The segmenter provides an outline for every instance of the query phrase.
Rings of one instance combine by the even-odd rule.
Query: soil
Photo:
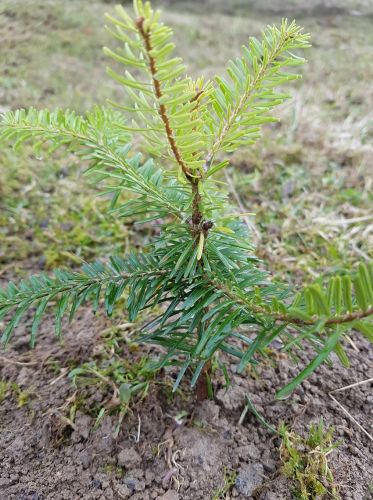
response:
[[[20,327],[10,349],[0,354],[0,380],[16,382],[18,388],[29,395],[23,401],[13,390],[7,393],[0,407],[0,498],[10,500],[134,499],[190,500],[224,498],[275,500],[292,498],[293,484],[281,474],[278,437],[261,425],[249,411],[242,425],[237,424],[248,396],[269,423],[276,427],[283,420],[295,431],[303,433],[322,416],[326,426],[335,426],[335,438],[343,442],[328,457],[342,499],[368,499],[372,487],[373,443],[342,411],[328,395],[330,391],[373,376],[373,354],[366,343],[357,336],[353,340],[354,346],[346,347],[352,364],[349,369],[342,368],[336,360],[333,369],[324,365],[285,401],[275,401],[275,391],[297,372],[297,367],[284,355],[275,354],[259,366],[257,371],[242,376],[235,373],[236,364],[229,365],[233,384],[225,390],[223,376],[216,372],[214,378],[215,399],[197,404],[186,384],[181,393],[172,398],[163,384],[154,384],[147,398],[134,406],[124,419],[118,438],[113,437],[118,420],[118,414],[106,415],[100,425],[96,426],[91,409],[110,400],[110,390],[91,388],[77,390],[66,375],[70,368],[91,358],[100,342],[100,333],[107,325],[106,321],[83,311],[74,323],[65,329],[66,334],[63,347],[53,336],[52,321],[44,321],[36,349],[29,352],[27,332]],[[372,385],[365,384],[335,395],[367,431],[372,431]],[[215,495],[234,470],[236,474],[234,487],[220,497]],[[71,416],[72,401],[80,400],[75,417]],[[183,411],[187,414],[182,424],[177,416]],[[302,364],[308,357],[307,353],[300,354]],[[173,377],[172,371],[159,377]]]

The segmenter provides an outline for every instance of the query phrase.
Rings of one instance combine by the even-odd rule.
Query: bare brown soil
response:
[[[343,370],[337,361],[333,370],[326,365],[307,381],[286,401],[275,401],[274,394],[298,369],[283,355],[273,355],[261,365],[256,374],[236,375],[234,363],[230,365],[232,384],[227,391],[223,386],[223,378],[217,371],[214,380],[215,400],[197,404],[187,387],[173,399],[163,385],[154,385],[147,399],[133,407],[123,421],[118,438],[113,438],[118,419],[117,415],[107,415],[99,426],[95,428],[92,410],[110,400],[110,389],[101,391],[96,388],[76,390],[66,375],[69,368],[90,359],[99,341],[98,333],[104,326],[104,320],[83,311],[71,327],[66,328],[65,344],[62,348],[52,335],[52,323],[44,323],[37,348],[29,353],[27,334],[21,328],[10,350],[0,353],[0,380],[12,381],[29,394],[21,408],[20,399],[14,391],[9,391],[0,405],[0,498],[9,500],[106,499],[212,499],[231,472],[236,471],[235,486],[223,498],[251,498],[271,500],[292,498],[292,484],[280,474],[279,438],[264,428],[250,412],[241,426],[238,422],[247,394],[269,423],[276,427],[284,420],[296,431],[302,433],[322,416],[326,426],[334,425],[336,439],[342,439],[340,447],[329,455],[329,462],[343,499],[368,499],[373,462],[371,441],[345,416],[328,395],[329,391],[373,376],[372,364],[373,355],[364,341],[354,339],[356,349],[348,348],[352,368]],[[336,396],[362,425],[371,432],[372,412],[372,385],[366,384]],[[188,413],[181,424],[177,424],[177,415],[184,410]],[[79,401],[75,418],[70,420],[71,407]],[[172,371],[162,377],[173,377]],[[303,363],[308,356],[302,353]]]

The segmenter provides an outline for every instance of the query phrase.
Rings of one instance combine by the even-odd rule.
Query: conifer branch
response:
[[[141,36],[144,42],[145,47],[150,71],[156,97],[158,101],[158,111],[163,123],[168,141],[175,158],[182,170],[186,178],[193,184],[194,175],[191,172],[183,159],[180,151],[177,146],[173,131],[167,113],[167,109],[165,104],[159,103],[159,101],[163,96],[160,81],[156,78],[157,70],[155,58],[151,55],[153,48],[151,42],[150,32],[144,28],[145,17],[139,17],[136,21],[136,25]]]
[[[35,344],[36,335],[41,318],[49,304],[56,302],[56,332],[60,334],[62,316],[69,310],[70,321],[79,306],[90,298],[93,303],[93,311],[97,310],[101,296],[104,298],[104,307],[108,315],[112,313],[114,305],[121,297],[125,287],[136,289],[149,281],[149,289],[153,293],[162,282],[164,286],[164,276],[168,273],[163,269],[159,269],[155,260],[150,256],[137,256],[133,254],[124,260],[118,257],[112,257],[109,263],[104,264],[100,262],[84,265],[81,272],[71,272],[57,269],[51,277],[44,274],[31,277],[22,281],[17,285],[9,283],[7,289],[0,289],[0,320],[13,310],[13,316],[4,330],[1,339],[1,343],[7,343],[22,316],[35,305],[36,309],[31,332],[31,344]],[[135,317],[139,309],[144,306],[149,297],[143,294],[140,299],[135,290],[133,301],[129,299],[128,308],[131,316]]]
[[[330,327],[347,323],[366,318],[373,315],[373,305],[364,310],[361,309],[343,314],[327,317],[327,315],[321,316],[314,315],[309,319],[299,317],[290,313],[281,313],[273,311],[269,305],[263,306],[254,303],[253,301],[246,297],[244,292],[239,293],[231,288],[226,284],[210,279],[210,283],[218,290],[220,290],[230,299],[234,300],[236,304],[244,306],[249,312],[271,318],[274,322],[278,322],[295,325],[299,327],[306,326],[315,326],[320,320],[325,319],[323,325],[326,327]]]
[[[114,117],[98,108],[94,109],[89,118],[96,121],[92,123],[87,119],[68,110],[57,110],[53,112],[31,109],[27,111],[23,110],[5,113],[0,116],[0,141],[17,138],[17,146],[31,139],[41,138],[42,142],[52,142],[54,148],[68,144],[76,154],[89,160],[92,165],[91,171],[99,171],[104,177],[113,175],[117,177],[121,176],[125,187],[132,191],[151,199],[164,209],[165,213],[171,214],[180,220],[184,218],[182,207],[172,199],[172,194],[163,183],[162,188],[153,181],[154,175],[146,176],[141,174],[141,169],[135,168],[131,160],[118,153],[118,148],[121,144],[120,137],[124,134],[120,132],[121,123],[116,123]],[[125,145],[129,152],[128,135],[124,135]],[[112,146],[114,138],[117,142],[116,148]],[[154,170],[149,174],[156,174]],[[100,132],[105,131],[106,136]],[[102,130],[98,129],[99,123]]]
[[[260,70],[252,82],[249,75],[247,79],[246,89],[240,98],[237,104],[233,109],[229,111],[226,122],[214,142],[207,156],[207,162],[211,161],[215,154],[220,148],[226,136],[234,123],[246,106],[250,97],[262,82],[268,69],[279,54],[283,49],[286,40],[285,35],[279,39],[277,44],[265,63],[263,63]]]
[[[230,62],[227,71],[231,81],[216,77],[214,90],[211,96],[211,103],[216,116],[216,120],[212,119],[209,124],[216,129],[217,133],[213,138],[206,156],[206,163],[207,169],[218,151],[223,150],[228,152],[236,150],[240,146],[252,144],[259,138],[260,126],[264,123],[277,120],[269,116],[264,116],[268,111],[285,100],[289,95],[274,91],[275,86],[287,81],[299,78],[299,74],[282,72],[283,67],[301,65],[306,61],[290,52],[293,48],[304,48],[309,47],[309,36],[301,33],[301,29],[293,22],[289,24],[284,19],[280,28],[269,26],[263,33],[263,41],[261,42],[254,38],[249,39],[249,47],[243,46],[243,56]]]

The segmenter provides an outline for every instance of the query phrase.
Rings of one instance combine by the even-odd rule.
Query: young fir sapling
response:
[[[0,319],[9,318],[1,337],[4,344],[8,342],[14,329],[28,311],[32,311],[31,346],[35,344],[39,323],[49,304],[55,305],[55,333],[61,336],[61,322],[64,315],[72,319],[78,307],[90,300],[95,312],[102,303],[108,316],[127,289],[126,306],[131,322],[145,309],[157,309],[158,316],[145,325],[141,340],[163,346],[167,352],[159,366],[175,361],[180,367],[175,390],[187,370],[193,370],[192,387],[199,381],[199,396],[205,396],[209,364],[216,352],[222,351],[239,359],[239,372],[255,360],[276,337],[286,349],[300,348],[308,341],[316,352],[314,360],[277,394],[283,398],[334,351],[345,365],[349,363],[342,344],[346,332],[354,328],[373,341],[373,265],[360,264],[356,273],[333,277],[324,285],[320,282],[306,286],[294,295],[289,287],[274,280],[258,266],[248,230],[229,204],[225,186],[219,179],[219,172],[229,165],[226,154],[258,141],[262,124],[276,120],[268,113],[290,96],[275,89],[300,76],[293,69],[306,61],[293,51],[309,48],[309,37],[294,23],[283,20],[280,26],[268,26],[263,32],[261,41],[251,37],[239,57],[229,62],[226,77],[216,77],[210,81],[188,77],[181,58],[173,56],[172,30],[159,21],[160,13],[138,0],[134,0],[135,17],[130,17],[121,6],[117,7],[117,19],[107,14],[108,30],[119,43],[115,51],[105,47],[104,52],[115,61],[117,70],[108,69],[108,73],[126,90],[127,99],[108,108],[96,107],[82,117],[73,111],[19,110],[2,114],[0,125],[0,141],[13,141],[15,147],[32,139],[37,150],[50,144],[50,152],[63,145],[90,164],[87,173],[105,185],[104,192],[110,199],[110,211],[138,222],[161,221],[161,233],[139,252],[124,256],[113,255],[107,261],[84,264],[81,271],[56,270],[53,276],[42,274],[0,290]],[[131,137],[142,136],[141,150],[146,152],[146,159],[131,146]]]

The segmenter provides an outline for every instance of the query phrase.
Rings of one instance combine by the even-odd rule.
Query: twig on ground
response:
[[[333,395],[334,394],[338,392],[342,392],[352,388],[372,382],[373,382],[373,378],[371,378],[366,380],[355,383],[329,392],[329,395],[331,398],[342,410],[349,418],[352,422],[356,424],[361,431],[372,441],[373,441],[373,436],[354,418],[349,412]]]
[[[138,417],[138,423],[137,434],[135,442],[138,443],[139,443],[140,439],[141,429],[141,418],[139,414],[137,415]]]
[[[3,356],[0,356],[0,361],[4,362],[5,363],[12,364],[20,366],[34,366],[39,364],[38,362],[34,362],[30,361],[26,362],[17,361],[7,358]]]
[[[69,368],[66,367],[62,369],[60,375],[56,378],[52,380],[49,384],[49,385],[53,385],[63,378],[64,378],[67,373],[68,373],[69,369]]]

